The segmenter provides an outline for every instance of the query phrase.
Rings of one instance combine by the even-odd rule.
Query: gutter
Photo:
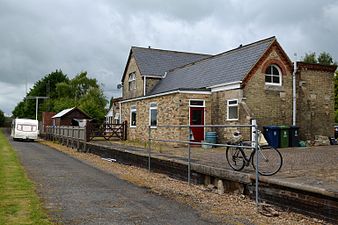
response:
[[[211,94],[211,91],[198,91],[180,90],[173,90],[175,91],[171,91],[157,94],[146,96],[139,97],[125,100],[124,101],[120,101],[120,103],[125,103],[140,100],[151,98],[163,96],[173,94],[179,93],[190,94]]]

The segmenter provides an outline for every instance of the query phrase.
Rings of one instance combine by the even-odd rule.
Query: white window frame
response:
[[[189,99],[189,107],[205,107],[205,100],[199,99]],[[204,103],[201,105],[192,105],[191,102],[194,101],[199,101]]]
[[[227,120],[230,121],[238,121],[239,119],[239,103],[238,99],[231,99],[227,100]],[[236,107],[237,109],[237,118],[229,118],[229,112],[231,107]],[[236,101],[235,105],[234,103],[230,103],[232,104],[229,103],[233,101]]]
[[[158,106],[156,102],[151,102],[149,105],[149,124],[150,128],[157,128],[158,120]],[[156,115],[156,124],[155,126],[151,125],[151,112],[152,110],[156,110],[157,114]]]
[[[130,110],[130,126],[131,128],[135,128],[137,125],[137,110],[136,105],[131,105]],[[132,113],[135,112],[135,125],[132,124]]]
[[[274,67],[278,70],[279,76],[278,75],[279,79],[279,83],[269,82],[265,82],[266,85],[278,86],[282,86],[282,74],[281,70],[278,65],[274,64],[270,64],[266,69],[267,69],[271,67],[271,66]],[[273,77],[276,77],[276,75],[270,74],[266,74],[265,72],[267,71],[265,69],[264,73],[265,73],[264,79],[264,81],[265,81],[266,76],[270,76],[272,81],[273,81]]]
[[[134,72],[130,73],[128,79],[129,91],[134,90],[136,90],[136,74],[137,73]],[[132,83],[133,85],[133,86],[131,85]]]

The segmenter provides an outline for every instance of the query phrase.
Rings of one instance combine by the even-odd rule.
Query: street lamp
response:
[[[36,115],[35,119],[37,120],[38,110],[38,103],[39,99],[46,99],[50,97],[40,96],[27,96],[27,99],[36,99]]]

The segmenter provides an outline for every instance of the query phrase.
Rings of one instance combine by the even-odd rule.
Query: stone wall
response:
[[[154,78],[146,77],[146,94],[149,94],[152,90],[158,83],[161,79],[162,78]]]
[[[143,79],[140,72],[138,68],[134,57],[131,57],[126,72],[123,82],[123,99],[135,98],[136,97],[143,96],[144,93],[143,88],[144,90]],[[128,83],[129,78],[129,74],[135,72],[136,74],[136,90],[133,90],[129,91],[129,81]]]
[[[255,72],[245,84],[243,91],[243,99],[249,110],[252,118],[256,119],[258,125],[261,130],[263,126],[270,125],[292,125],[292,73],[288,64],[283,55],[276,46],[257,64]],[[277,64],[280,68],[282,72],[282,86],[277,86],[267,85],[265,82],[265,68],[271,64]]]
[[[217,92],[213,92],[211,97],[212,101],[212,106],[211,110],[212,118],[212,125],[250,125],[251,121],[250,120],[250,116],[241,102],[243,98],[243,91],[240,89],[236,89],[234,90],[223,91]],[[218,143],[225,143],[231,140],[233,136],[234,131],[238,130],[242,133],[244,140],[250,140],[250,128],[243,128],[230,127],[226,128],[214,128],[213,130],[217,132],[218,138]],[[238,111],[239,119],[235,121],[227,120],[227,100],[231,99],[238,99]]]
[[[158,112],[157,122],[158,126],[165,125],[189,125],[189,99],[196,99],[205,100],[205,124],[211,124],[211,114],[209,110],[211,107],[210,95],[206,94],[197,94],[176,93],[172,94],[132,101],[125,102],[121,104],[122,110],[122,121],[128,121],[128,129],[127,140],[135,140],[143,142],[148,141],[149,111],[150,103],[157,102]],[[156,128],[151,128],[151,133],[152,137],[158,139],[181,140],[187,140],[188,136],[188,128],[168,128],[158,127]],[[137,123],[136,127],[130,127],[130,107],[135,104],[137,109],[136,119]]]
[[[334,72],[336,68],[335,66],[326,66],[315,64],[296,63],[298,64],[297,79],[297,124],[300,128],[300,137],[304,140],[314,140],[314,135],[334,136],[333,125],[334,127]]]

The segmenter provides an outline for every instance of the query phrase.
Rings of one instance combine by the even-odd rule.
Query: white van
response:
[[[12,121],[11,132],[11,136],[13,139],[14,140],[20,139],[27,140],[36,140],[38,137],[39,132],[38,127],[38,120],[26,119],[21,119],[17,118]]]

